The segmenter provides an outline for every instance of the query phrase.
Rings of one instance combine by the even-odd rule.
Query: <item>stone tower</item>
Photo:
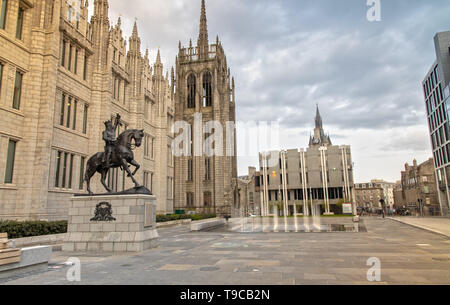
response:
[[[215,212],[221,215],[230,213],[230,209],[237,201],[237,170],[235,125],[235,96],[234,79],[231,77],[223,47],[217,35],[215,44],[209,44],[208,35],[205,1],[202,0],[201,6],[200,29],[196,47],[190,40],[189,47],[183,48],[179,43],[179,53],[176,59],[176,76],[175,111],[176,121],[183,121],[189,123],[192,129],[191,154],[175,158],[175,209],[194,210],[201,212]],[[212,156],[204,153],[203,144],[211,134],[217,134],[219,128],[215,127],[207,132],[204,125],[212,121],[218,122],[222,126],[223,134],[219,143],[214,142],[213,149],[223,146],[221,155],[216,154]],[[201,154],[193,153],[195,147],[200,147]],[[195,125],[196,118],[201,124]]]
[[[319,107],[317,106],[315,122],[314,136],[310,138],[310,142],[309,145],[312,146],[325,146],[327,147],[332,145],[332,143],[329,136],[324,133],[322,119],[320,114]]]

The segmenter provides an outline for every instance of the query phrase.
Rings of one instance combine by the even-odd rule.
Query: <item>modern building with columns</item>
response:
[[[171,78],[164,71],[159,52],[155,54],[156,62],[151,65],[148,51],[142,56],[140,39],[136,23],[127,44],[122,32],[120,19],[112,26],[109,19],[109,4],[107,0],[95,0],[92,18],[88,21],[88,1],[44,0],[1,0],[0,6],[0,219],[27,219],[54,220],[67,219],[68,203],[73,194],[86,192],[83,183],[83,174],[87,160],[92,155],[104,149],[102,134],[105,122],[118,113],[123,117],[119,132],[129,129],[145,129],[145,139],[141,148],[135,151],[135,158],[142,166],[136,177],[157,196],[158,213],[173,212],[174,184],[174,162],[170,147],[173,137],[169,129],[174,119],[174,71]],[[119,191],[133,186],[129,178],[116,169],[108,174],[108,184],[113,189]],[[94,192],[104,192],[97,175],[92,181]]]
[[[281,216],[286,210],[288,215],[299,214],[310,215],[341,213],[340,203],[354,203],[354,193],[353,166],[350,146],[337,146],[332,144],[329,136],[324,134],[321,115],[317,107],[314,135],[310,139],[310,143],[308,149],[295,149],[259,154],[260,172],[256,175],[261,178],[258,184],[260,192],[261,212],[263,216],[275,214],[276,209]],[[356,213],[356,208],[353,204],[353,212]]]

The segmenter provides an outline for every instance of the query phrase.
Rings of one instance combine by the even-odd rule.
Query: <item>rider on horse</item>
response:
[[[113,151],[116,144],[116,130],[119,125],[123,125],[120,122],[121,117],[118,113],[115,119],[114,125],[112,124],[112,120],[107,121],[104,123],[106,127],[106,129],[103,133],[103,139],[106,143],[105,148],[105,153],[103,158],[103,162],[107,168],[110,167],[111,156]]]

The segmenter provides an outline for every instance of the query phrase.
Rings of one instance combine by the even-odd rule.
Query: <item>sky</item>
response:
[[[313,129],[316,104],[320,107],[325,131],[330,135],[333,145],[351,145],[354,165],[355,182],[367,182],[373,179],[382,179],[394,182],[398,180],[406,162],[412,163],[415,157],[420,164],[432,156],[421,83],[436,57],[433,40],[435,33],[450,30],[450,2],[446,0],[381,0],[381,22],[369,22],[367,18],[368,5],[364,0],[206,0],[206,7],[210,42],[214,43],[218,34],[226,53],[228,64],[236,80],[236,113],[238,121],[278,121],[281,130],[279,144],[272,149],[291,149],[307,147]],[[174,65],[179,41],[186,47],[191,38],[195,45],[198,36],[201,0],[110,0],[110,22],[115,25],[120,14],[124,36],[130,37],[136,19],[143,53],[147,47],[154,62],[159,47],[166,70]],[[239,175],[246,175],[248,166],[258,167],[257,155],[238,158]],[[238,137],[246,130],[238,129]]]

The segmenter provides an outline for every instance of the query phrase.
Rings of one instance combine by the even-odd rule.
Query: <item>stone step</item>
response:
[[[6,238],[7,240],[8,236],[7,233],[0,233],[0,239]]]
[[[7,249],[3,250],[0,250],[0,260],[9,258],[14,257],[21,256],[21,250],[19,249]]]
[[[18,257],[12,257],[4,259],[0,259],[0,266],[8,265],[10,264],[19,263],[21,260],[21,256],[16,256]]]

